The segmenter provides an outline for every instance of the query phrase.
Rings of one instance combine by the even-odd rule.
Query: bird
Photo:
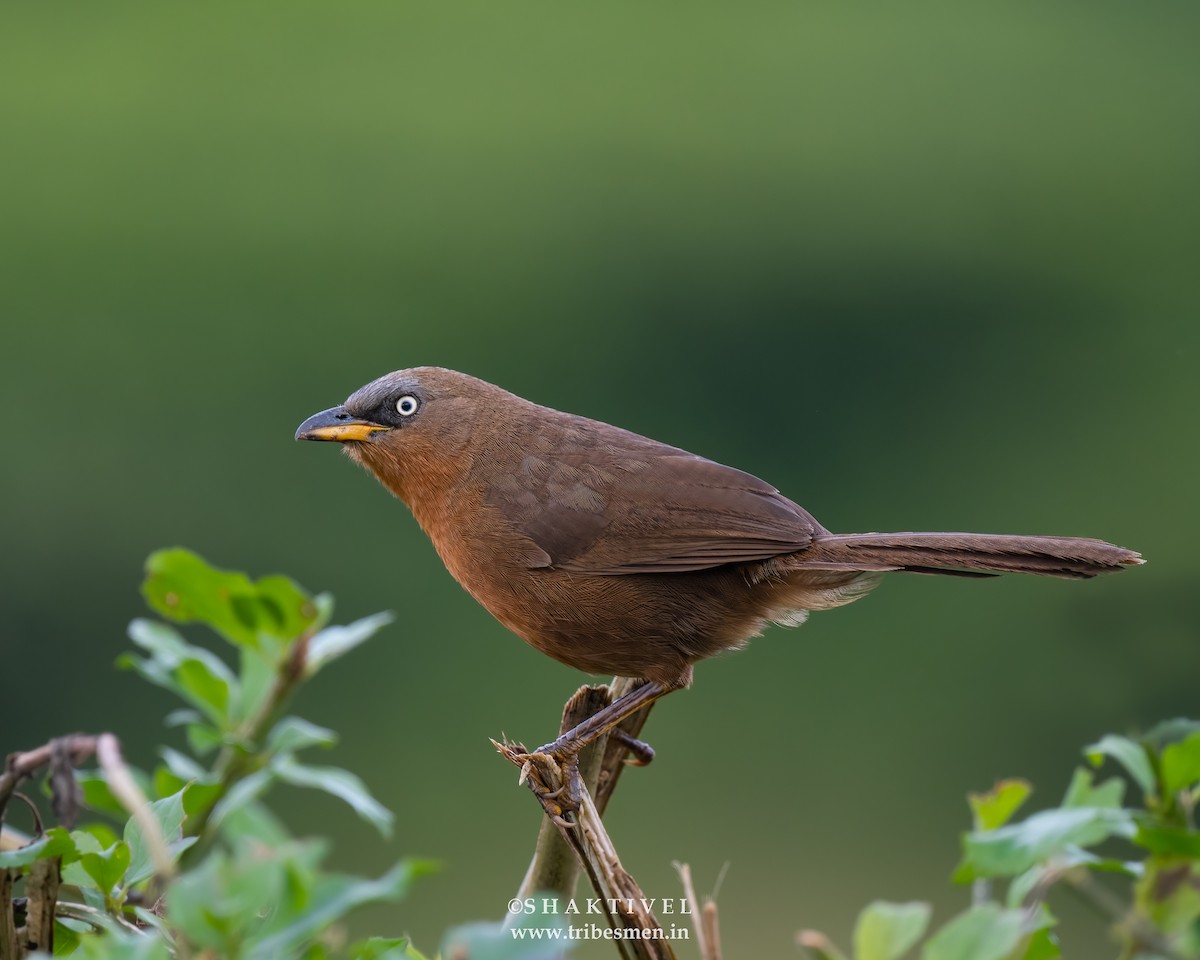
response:
[[[445,368],[426,366],[393,371],[360,387],[341,404],[309,416],[294,433],[297,440],[336,442],[407,506],[454,578],[505,627],[543,653],[586,673],[619,675],[640,681],[631,691],[533,753],[575,771],[579,750],[658,698],[691,684],[696,662],[741,647],[771,624],[797,626],[811,613],[859,600],[889,571],[982,577],[1012,572],[1081,580],[1142,563],[1141,554],[1098,539],[932,532],[834,534],[771,484],[748,473],[613,425],[539,405],[480,379]]]

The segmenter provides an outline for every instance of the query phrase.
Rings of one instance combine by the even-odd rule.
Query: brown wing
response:
[[[811,543],[815,532],[825,532],[815,519],[768,484],[749,474],[608,426],[604,436],[593,436],[581,448],[526,453],[516,472],[492,488],[489,498],[537,549],[528,552],[527,565],[559,568],[594,575],[611,575],[696,571],[735,562],[761,560],[802,549]]]

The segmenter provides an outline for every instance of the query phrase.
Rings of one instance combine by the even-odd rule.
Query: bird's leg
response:
[[[531,752],[549,755],[561,766],[589,744],[619,726],[625,719],[668,693],[685,685],[686,681],[673,683],[649,680],[602,709],[556,739]],[[630,743],[633,737],[624,740],[645,763],[646,752]],[[647,746],[638,741],[634,741],[642,747]]]
[[[564,812],[578,809],[583,797],[584,787],[579,770],[579,753],[592,742],[613,731],[628,718],[647,707],[666,694],[690,684],[690,673],[672,682],[646,681],[562,734],[554,741],[526,753],[510,755],[510,759],[522,766],[521,782],[528,782],[542,801],[551,801]],[[635,754],[634,764],[643,765],[653,758],[653,749],[631,736],[617,734],[621,743]],[[558,771],[544,770],[546,763],[552,763]],[[557,789],[549,786],[557,779],[561,782]]]
[[[648,743],[631,735],[619,728],[610,731],[610,740],[615,740],[627,747],[630,755],[624,761],[628,766],[646,766],[653,760],[656,754],[652,746]]]

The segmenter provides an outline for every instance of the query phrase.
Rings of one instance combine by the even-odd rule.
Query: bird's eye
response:
[[[400,415],[407,417],[415,414],[419,406],[417,398],[411,395],[405,395],[398,398],[395,404],[395,408]]]

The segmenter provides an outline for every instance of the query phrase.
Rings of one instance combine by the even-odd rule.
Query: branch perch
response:
[[[601,819],[625,764],[628,745],[611,736],[600,739],[581,756],[580,772],[585,788],[579,809],[572,814],[573,823],[567,823],[558,804],[535,793],[547,815],[541,826],[534,856],[521,887],[521,897],[543,889],[571,896],[581,867],[586,872],[613,929],[638,930],[637,938],[616,940],[621,953],[628,960],[674,960],[675,954],[657,918],[646,905],[647,898],[632,876],[624,868]],[[636,681],[618,678],[607,688],[583,687],[564,707],[563,731],[637,686]],[[564,785],[559,767],[550,761],[538,774],[540,793],[551,793]],[[627,719],[619,729],[636,738],[649,712],[648,708]],[[494,742],[499,752],[520,767],[525,750],[517,744],[500,744]]]

